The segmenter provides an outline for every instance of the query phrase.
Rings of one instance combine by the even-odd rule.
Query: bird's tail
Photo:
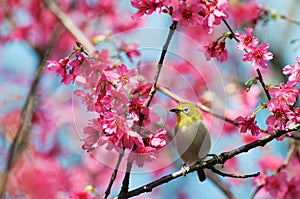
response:
[[[198,177],[201,182],[205,181],[206,177],[205,171],[202,169],[201,169],[197,171]]]

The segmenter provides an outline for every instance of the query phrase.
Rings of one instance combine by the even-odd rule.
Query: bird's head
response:
[[[176,125],[181,126],[185,125],[189,125],[189,124],[199,120],[202,120],[202,116],[195,105],[191,103],[187,102],[182,102],[184,103],[180,103],[176,108],[169,110],[172,112],[176,113],[177,118],[177,122]]]

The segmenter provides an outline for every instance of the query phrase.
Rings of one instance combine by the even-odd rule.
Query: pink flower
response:
[[[279,167],[283,165],[284,161],[283,157],[278,155],[272,154],[267,154],[263,156],[262,155],[259,161],[259,166],[266,172],[270,170],[276,171]]]
[[[273,54],[270,52],[268,52],[269,46],[270,45],[266,42],[264,42],[259,45],[261,46],[257,46],[253,44],[248,45],[247,48],[248,46],[247,50],[248,52],[243,55],[243,61],[250,61],[255,70],[260,68],[258,67],[266,68],[268,67],[267,62],[267,61],[272,59],[273,58]]]
[[[157,159],[156,158],[158,154],[156,153],[156,149],[152,147],[148,146],[141,146],[131,152],[128,159],[131,162],[135,161],[138,167],[142,167],[144,166],[144,162],[152,162]]]
[[[260,128],[256,125],[255,116],[256,115],[251,115],[251,117],[250,118],[246,117],[245,118],[241,116],[240,116],[234,120],[236,121],[234,122],[238,122],[241,127],[241,133],[247,133],[245,132],[250,131],[253,136],[256,136],[260,134],[261,132]]]
[[[215,57],[218,61],[223,62],[225,62],[228,58],[228,52],[226,48],[225,47],[225,41],[221,41],[219,42],[205,43],[203,45],[203,49],[200,51],[204,51],[206,59],[206,60],[210,60],[213,57]]]
[[[61,77],[65,76],[65,75],[67,71],[67,65],[69,61],[69,59],[70,58],[66,57],[62,59],[61,58],[58,62],[56,61],[47,61],[47,63],[48,63],[46,67],[51,71],[55,71],[58,75],[63,76]]]
[[[152,133],[148,139],[149,141],[149,145],[157,149],[164,147],[166,144],[166,133],[167,133],[165,129],[161,128],[163,129],[159,129],[154,135]]]
[[[174,20],[179,22],[183,25],[186,26],[190,24],[193,25],[197,25],[201,24],[203,19],[198,13],[202,10],[202,6],[195,4],[194,3],[190,5],[183,1],[180,1],[179,8],[179,9],[174,11],[172,15],[173,19]]]
[[[120,50],[124,51],[131,62],[133,62],[133,57],[137,57],[140,56],[140,52],[137,49],[138,45],[135,43],[127,43],[120,39],[121,45]]]
[[[296,62],[297,63],[293,65],[293,64],[288,65],[283,68],[283,72],[284,74],[289,76],[289,81],[293,81],[293,80],[297,82],[300,82],[300,59],[298,56],[295,60]]]
[[[153,13],[154,11],[158,13],[159,13],[162,11],[162,7],[165,5],[168,5],[170,2],[170,0],[131,0],[131,6],[138,9],[138,11],[130,17],[132,17],[132,19],[136,20],[138,19],[145,14],[149,15]]]
[[[91,151],[97,147],[101,144],[101,138],[103,130],[102,129],[101,125],[97,119],[92,119],[94,120],[91,120],[90,124],[83,129],[83,133],[88,135],[87,136],[87,137],[83,139],[84,143],[82,147],[83,150]]]
[[[267,178],[267,182],[265,186],[266,192],[267,190],[270,194],[272,196],[275,198],[281,198],[286,194],[288,190],[287,179],[287,174],[283,171],[281,171],[278,175],[274,175],[270,176]]]
[[[248,45],[257,45],[259,41],[257,38],[252,36],[253,29],[251,28],[245,28],[246,32],[246,34],[242,33],[244,32],[237,31],[235,34],[235,36],[241,41],[237,44],[236,48],[240,50],[244,50]]]
[[[255,186],[260,186],[265,185],[267,180],[267,176],[263,173],[258,176],[254,178],[254,183],[257,185]]]
[[[266,123],[268,126],[268,132],[270,133],[274,131],[277,127],[280,130],[284,130],[288,125],[288,116],[292,117],[293,113],[290,109],[290,108],[287,104],[283,104],[276,98],[272,98],[267,104],[267,108],[274,113],[267,118]],[[281,137],[277,139],[282,140],[284,136]]]
[[[93,196],[88,193],[89,192],[83,191],[76,191],[78,192],[71,193],[69,199],[95,199],[97,198]]]
[[[227,10],[228,6],[228,0],[215,0],[213,1],[205,1],[205,6],[200,15],[203,16],[204,19],[203,24],[204,29],[210,34],[213,32],[213,26],[215,25],[219,25],[222,20],[223,19],[228,17],[228,15],[224,12]]]
[[[134,121],[138,122],[141,116],[144,118],[143,125],[144,126],[145,126],[151,122],[149,114],[150,114],[150,109],[144,105],[143,106],[144,101],[138,96],[134,98],[133,98],[129,106],[129,112],[131,115]]]
[[[274,87],[269,90],[270,97],[271,96],[278,99],[279,103],[289,105],[293,105],[296,101],[297,97],[299,97],[299,90],[300,89],[296,88],[296,82],[294,81],[288,81],[287,84],[281,83],[280,84],[279,89],[278,87]]]
[[[288,183],[288,190],[284,196],[284,199],[291,199],[300,198],[300,188],[299,183],[300,185],[300,180],[299,176],[294,176]]]

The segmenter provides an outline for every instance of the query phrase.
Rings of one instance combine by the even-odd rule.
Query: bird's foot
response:
[[[183,172],[183,176],[186,176],[186,173],[188,173],[190,169],[190,167],[185,165],[187,164],[185,163],[184,163],[180,170]]]

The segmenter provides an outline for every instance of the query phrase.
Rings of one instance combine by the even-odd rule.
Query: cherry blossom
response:
[[[267,61],[272,59],[273,58],[273,54],[272,53],[268,51],[269,47],[269,44],[265,42],[264,42],[257,46],[253,44],[248,45],[247,51],[248,52],[243,55],[243,61],[250,61],[254,69],[264,68],[268,68],[268,66]]]
[[[252,36],[253,29],[251,28],[245,28],[246,32],[246,34],[240,31],[237,31],[235,34],[236,38],[240,40],[236,47],[236,48],[240,50],[244,50],[248,45],[257,45],[259,41],[257,38]]]
[[[295,59],[296,63],[297,64],[290,64],[286,66],[283,68],[283,72],[284,74],[289,76],[289,81],[293,81],[300,82],[300,58],[298,57]]]
[[[245,118],[241,116],[240,116],[234,120],[236,121],[234,122],[238,122],[241,127],[241,133],[247,133],[245,132],[250,131],[253,136],[256,136],[260,134],[261,132],[260,128],[256,125],[255,116],[256,115],[251,115],[250,118],[246,117]]]
[[[277,175],[272,175],[267,178],[267,182],[266,183],[265,188],[270,194],[272,196],[275,198],[281,198],[287,193],[288,189],[287,180],[287,176],[286,172],[282,171]]]
[[[203,49],[200,51],[204,51],[206,59],[206,60],[210,60],[213,57],[215,57],[218,61],[223,62],[225,62],[228,58],[228,52],[226,48],[225,47],[225,41],[215,42],[215,41],[211,43],[204,43],[203,45]]]
[[[180,8],[174,11],[172,16],[174,21],[179,21],[182,25],[186,26],[190,24],[193,25],[198,25],[202,23],[203,19],[198,13],[203,9],[203,5],[202,4],[198,4],[200,5],[194,3],[190,5],[188,4],[184,1],[180,1],[179,7]]]

